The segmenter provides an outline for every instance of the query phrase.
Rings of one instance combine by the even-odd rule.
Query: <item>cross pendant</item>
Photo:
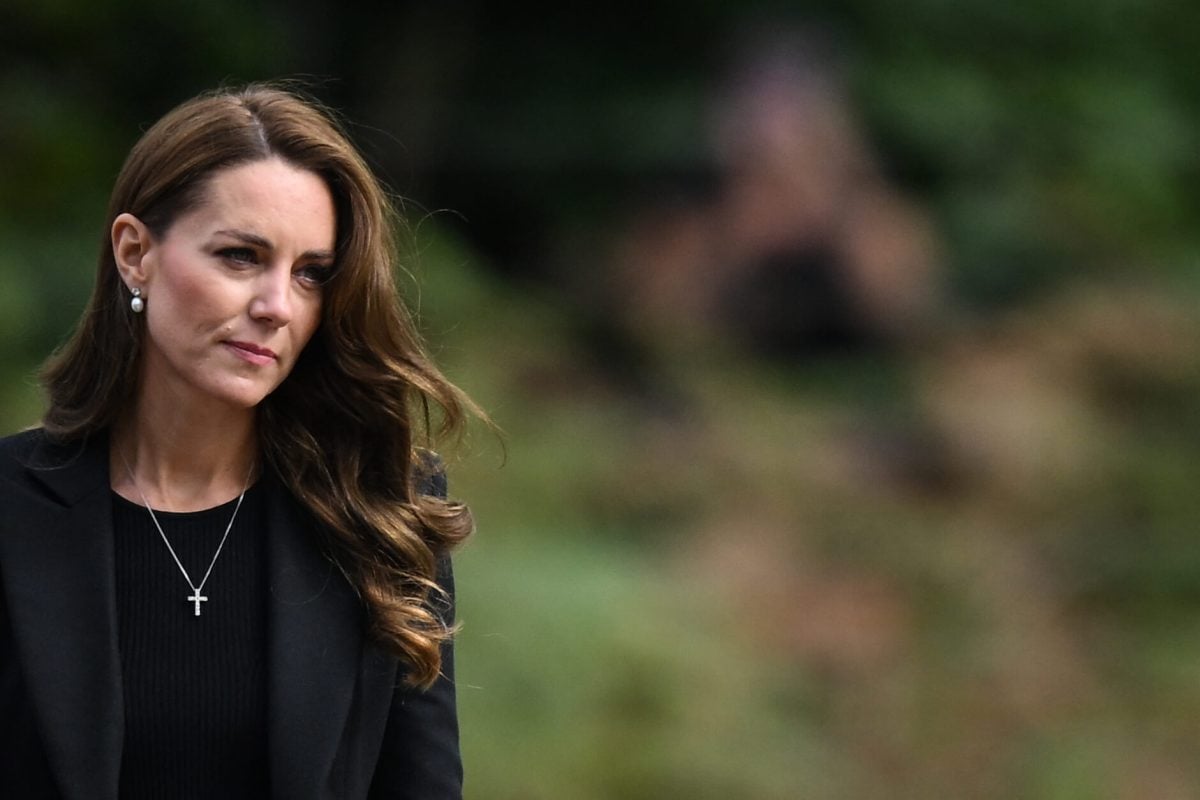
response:
[[[188,601],[194,603],[194,616],[201,616],[201,610],[200,603],[208,600],[207,596],[201,596],[198,591],[193,595],[187,597]]]

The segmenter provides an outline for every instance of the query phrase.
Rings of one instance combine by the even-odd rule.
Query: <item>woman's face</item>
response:
[[[161,239],[147,234],[138,272],[124,274],[128,285],[141,288],[145,301],[146,329],[142,369],[143,391],[164,392],[170,401],[213,400],[233,407],[248,408],[257,405],[285,379],[319,324],[323,284],[333,267],[336,226],[334,203],[324,180],[275,157],[218,171],[209,181],[201,204],[178,217]],[[113,228],[118,264],[122,263],[117,234],[120,218]]]

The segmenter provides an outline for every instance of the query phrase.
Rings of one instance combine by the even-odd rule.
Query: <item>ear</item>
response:
[[[147,226],[131,213],[121,213],[115,218],[110,232],[115,263],[124,283],[130,288],[145,286],[152,272],[152,259],[147,258],[154,246],[153,238]]]

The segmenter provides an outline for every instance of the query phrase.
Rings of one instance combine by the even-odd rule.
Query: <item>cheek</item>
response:
[[[321,301],[318,299],[310,304],[306,304],[297,314],[292,323],[297,350],[302,349],[311,339],[319,325],[321,320]]]
[[[185,269],[166,269],[160,275],[152,296],[148,298],[147,305],[156,304],[158,311],[176,324],[181,324],[186,328],[211,328],[223,323],[236,306],[236,298],[222,282],[209,276],[207,280],[198,270]]]

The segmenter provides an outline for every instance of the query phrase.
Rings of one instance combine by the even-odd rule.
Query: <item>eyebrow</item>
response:
[[[216,235],[226,236],[257,247],[268,250],[274,250],[274,245],[266,238],[250,232],[233,229],[216,230]],[[333,260],[335,256],[331,250],[309,250],[300,255],[302,259],[323,260]]]

